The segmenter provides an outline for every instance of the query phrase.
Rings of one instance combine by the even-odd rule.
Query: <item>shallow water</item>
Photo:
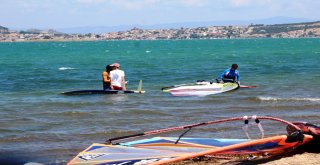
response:
[[[27,162],[38,162],[46,164],[64,164],[81,151],[94,142],[103,142],[108,138],[162,128],[246,115],[272,116],[292,121],[306,121],[316,124],[320,124],[319,117],[320,98],[319,94],[320,74],[320,39],[230,39],[228,40],[193,40],[131,41],[71,42],[39,42],[17,43],[0,43],[0,93],[0,145],[0,160],[7,161],[12,161],[19,164]],[[217,78],[220,73],[234,63],[238,63],[241,76],[241,85],[257,85],[255,89],[241,89],[232,92],[203,97],[174,97],[167,93],[160,92],[162,87],[178,84],[193,82],[197,80],[211,80]],[[136,89],[139,79],[143,80],[143,89],[148,92],[140,95],[134,94],[73,96],[65,96],[58,93],[65,91],[102,88],[101,73],[106,65],[118,61],[125,72],[129,89]],[[242,122],[236,122],[203,127],[194,130],[186,136],[236,138],[246,138],[241,129]],[[285,132],[285,126],[273,122],[262,121],[267,134],[280,134]],[[258,136],[259,132],[253,126],[252,134]]]

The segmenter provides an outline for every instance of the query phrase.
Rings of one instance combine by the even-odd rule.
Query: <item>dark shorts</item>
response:
[[[114,90],[123,90],[123,88],[118,86],[112,86]]]
[[[109,86],[103,86],[103,90],[111,90],[111,87]]]

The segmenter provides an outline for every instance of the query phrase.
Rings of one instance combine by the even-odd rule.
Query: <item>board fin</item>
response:
[[[139,81],[137,92],[138,91],[140,93],[142,93],[142,80]]]

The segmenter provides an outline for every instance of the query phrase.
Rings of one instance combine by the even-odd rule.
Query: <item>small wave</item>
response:
[[[67,112],[63,112],[62,115],[67,116],[78,116],[91,115],[91,113],[85,112],[73,111],[69,111]]]
[[[320,102],[320,98],[293,98],[295,97],[291,98],[287,98],[273,97],[258,97],[259,100],[264,101],[303,101],[316,102]]]
[[[131,115],[137,115],[141,114],[148,115],[155,115],[166,116],[170,116],[171,114],[166,113],[162,111],[162,112],[155,110],[144,110],[138,109],[140,110],[134,109],[130,110],[128,113]]]
[[[77,68],[67,67],[60,67],[59,70],[72,70]]]
[[[148,53],[152,52],[149,50],[144,51],[147,53]]]

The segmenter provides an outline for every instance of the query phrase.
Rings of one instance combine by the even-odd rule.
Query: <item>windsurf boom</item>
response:
[[[309,135],[304,135],[299,127],[287,121],[281,119],[263,116],[246,116],[242,117],[231,118],[205,122],[150,131],[129,135],[108,139],[105,144],[95,143],[80,153],[72,160],[67,164],[137,164],[165,164],[188,159],[201,156],[212,155],[263,155],[273,156],[290,151],[303,144],[309,142],[313,137]],[[280,122],[290,126],[292,133],[287,135],[281,135],[258,139],[229,139],[207,138],[187,138],[183,137],[187,132],[193,128],[207,125],[242,120],[245,122],[244,127],[248,126],[249,121],[254,120],[257,126],[262,128],[260,120],[271,120]],[[138,140],[123,142],[126,140],[138,137],[160,134],[166,132],[177,131],[180,130],[187,130],[178,137],[156,137]],[[259,128],[262,135],[264,135],[264,130]]]

